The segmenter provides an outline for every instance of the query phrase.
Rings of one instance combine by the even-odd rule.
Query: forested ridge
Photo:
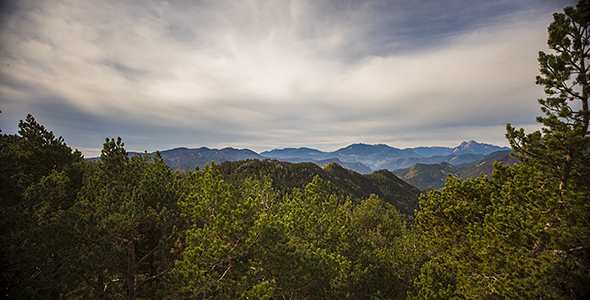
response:
[[[466,179],[479,176],[481,173],[491,176],[494,170],[494,164],[498,162],[507,165],[513,165],[519,163],[519,160],[511,155],[511,151],[497,151],[478,160],[457,165],[452,165],[447,162],[443,162],[436,164],[416,164],[409,168],[403,169],[399,169],[392,171],[393,174],[419,189],[423,190],[440,189],[445,186],[447,175],[449,174],[462,179]]]
[[[225,181],[235,186],[240,184],[244,180],[252,177],[269,180],[273,188],[282,195],[290,192],[295,188],[302,189],[317,176],[325,182],[330,182],[331,193],[344,198],[350,197],[353,202],[357,202],[363,199],[368,199],[373,193],[385,202],[391,204],[396,210],[411,217],[418,208],[418,200],[421,193],[418,189],[403,181],[387,170],[381,170],[368,174],[363,175],[345,168],[337,163],[330,163],[321,168],[317,164],[309,162],[297,164],[268,159],[262,160],[253,160],[225,162],[216,167]]]
[[[362,193],[360,184],[374,185],[368,178],[336,165],[329,165],[322,169],[312,163],[294,164],[275,161],[254,160],[216,164],[194,171],[172,171],[158,153],[128,156],[121,139],[106,139],[99,162],[88,162],[29,115],[19,126],[19,135],[4,135],[2,139],[3,184],[2,193],[2,289],[6,298],[68,298],[85,298],[257,299],[404,298],[426,257],[419,243],[420,236],[410,218],[401,214],[390,204],[373,195],[357,198],[355,193]],[[323,177],[348,179],[353,185],[332,186]],[[370,176],[382,176],[390,182],[407,185],[388,172]]]
[[[99,161],[89,162],[30,115],[20,122],[18,134],[0,136],[0,290],[4,299],[529,299],[590,299],[590,162],[589,107],[590,3],[582,1],[557,13],[548,29],[550,53],[539,52],[540,75],[536,80],[548,96],[538,101],[544,115],[537,119],[543,130],[527,133],[508,124],[506,136],[519,163],[512,166],[496,164],[492,176],[463,179],[449,176],[444,188],[421,195],[416,213],[412,215],[412,191],[387,170],[361,176],[332,163],[322,168],[310,163],[293,164],[269,160],[250,160],[209,165],[199,170],[172,171],[159,153],[129,156],[121,139],[106,138]]]

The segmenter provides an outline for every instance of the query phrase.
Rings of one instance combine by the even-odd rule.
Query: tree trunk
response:
[[[130,239],[128,243],[128,273],[127,277],[128,295],[128,300],[135,300],[136,298],[136,257],[135,248],[134,244],[133,239]]]

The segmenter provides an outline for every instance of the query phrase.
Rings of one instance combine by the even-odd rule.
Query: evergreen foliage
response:
[[[395,207],[368,192],[377,190],[395,203],[412,203],[403,198],[414,194],[390,172],[384,170],[366,177],[331,163],[323,169],[314,164],[297,164],[255,160],[207,166],[202,170],[173,172],[158,153],[153,156],[146,153],[129,156],[121,139],[106,139],[99,162],[87,162],[29,116],[22,128],[35,128],[37,135],[22,130],[22,135],[2,136],[2,159],[22,158],[2,165],[5,182],[2,197],[2,265],[1,272],[3,297],[10,299],[189,299],[404,299],[425,257],[419,232]],[[7,183],[18,183],[17,188],[9,189]],[[330,186],[333,179],[337,187]]]
[[[187,233],[183,260],[177,264],[174,274],[182,283],[183,296],[199,299],[219,298],[224,299],[321,299],[404,299],[423,256],[422,251],[416,245],[419,238],[415,230],[407,230],[398,212],[374,196],[361,202],[358,206],[331,193],[331,187],[317,175],[303,190],[296,189],[279,201],[269,182],[246,180],[238,192],[222,180],[214,167],[194,173],[196,183],[187,197],[182,203],[186,215],[194,225]]]
[[[74,151],[30,115],[19,124],[19,134],[0,136],[0,286],[3,299],[455,299],[590,299],[590,174],[588,56],[589,49],[590,3],[582,1],[555,16],[549,28],[549,46],[556,54],[539,53],[540,75],[537,80],[549,97],[538,101],[545,116],[538,118],[544,129],[530,134],[507,125],[507,137],[520,164],[511,167],[497,163],[491,176],[464,179],[448,176],[445,188],[421,196],[415,224],[407,221],[417,192],[385,169],[364,176],[331,163],[322,168],[310,163],[294,164],[268,160],[229,162],[184,172],[173,172],[159,153],[128,156],[121,138],[105,140],[100,161],[86,162],[78,151]]]
[[[554,14],[554,21],[549,27],[548,45],[556,54],[538,53],[541,75],[537,77],[537,83],[543,86],[548,98],[539,100],[544,116],[537,119],[543,126],[543,130],[527,134],[523,130],[507,125],[507,137],[520,164],[512,167],[496,164],[492,180],[485,176],[474,179],[462,180],[449,176],[444,190],[430,192],[420,200],[421,211],[416,219],[433,254],[432,259],[422,267],[421,274],[416,282],[418,292],[412,295],[412,299],[586,299],[590,298],[590,243],[588,239],[590,231],[590,165],[588,123],[588,97],[590,90],[588,83],[590,3],[581,0],[576,7],[568,7],[561,13]]]
[[[69,238],[57,224],[63,224],[64,211],[73,205],[75,190],[81,183],[80,168],[83,163],[81,154],[69,148],[61,137],[56,138],[54,134],[36,121],[33,116],[28,115],[25,121],[19,123],[19,135],[2,135],[0,142],[0,203],[1,207],[0,230],[0,287],[4,291],[11,290],[18,291],[22,298],[33,298],[33,295],[44,295],[49,298],[59,294],[68,277],[68,272],[63,267],[64,253],[61,242]]]
[[[235,186],[245,179],[252,177],[270,181],[274,189],[281,194],[290,193],[295,188],[303,189],[312,181],[314,177],[319,176],[322,180],[330,182],[331,192],[343,197],[350,197],[354,200],[368,199],[373,193],[386,202],[391,204],[399,211],[407,215],[413,215],[418,206],[418,199],[421,192],[417,189],[398,178],[387,170],[381,170],[368,174],[363,175],[342,167],[335,163],[328,164],[322,168],[313,163],[291,163],[274,160],[262,160],[250,159],[252,160],[225,162],[215,166],[225,181]]]
[[[148,154],[138,155],[128,158],[120,138],[106,140],[101,155],[101,161],[88,167],[85,176],[84,186],[78,194],[78,212],[81,217],[76,220],[81,223],[76,234],[83,239],[78,247],[81,251],[80,262],[84,267],[80,272],[86,284],[83,291],[87,295],[132,299],[150,297],[163,292],[160,288],[179,253],[174,249],[183,225],[177,202],[180,196],[181,188],[178,174],[171,171],[157,152],[153,158]]]

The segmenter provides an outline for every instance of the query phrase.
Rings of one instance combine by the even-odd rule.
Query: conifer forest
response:
[[[293,164],[267,160],[214,163],[193,170],[173,171],[158,153],[128,155],[122,138],[106,138],[99,160],[90,161],[30,115],[18,123],[18,134],[1,134],[0,143],[0,297],[6,299],[408,299],[590,299],[590,107],[590,3],[584,0],[556,14],[548,29],[548,52],[538,54],[539,72],[536,82],[547,96],[538,101],[542,115],[536,118],[542,129],[532,132],[506,125],[506,137],[519,163],[512,166],[496,163],[492,175],[465,179],[449,176],[443,189],[409,193],[363,192],[368,190],[385,191],[384,183],[395,185],[395,176],[387,171],[366,176],[371,184],[344,185],[320,172],[337,172],[308,163]],[[346,179],[344,169],[335,178]]]

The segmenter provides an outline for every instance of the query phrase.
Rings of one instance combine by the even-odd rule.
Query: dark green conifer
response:
[[[590,3],[581,0],[576,7],[565,8],[563,13],[554,13],[554,21],[549,27],[548,46],[556,52],[552,54],[539,53],[540,74],[536,82],[543,86],[548,97],[539,101],[544,116],[537,119],[543,126],[542,130],[528,134],[507,124],[507,137],[521,164],[511,167],[496,165],[492,178],[483,177],[463,181],[450,177],[443,191],[430,193],[421,199],[421,211],[416,218],[433,253],[432,259],[423,266],[421,275],[416,282],[418,290],[412,299],[589,299],[590,289],[587,284],[590,280],[590,139],[588,125],[590,113],[588,109],[590,54]]]

